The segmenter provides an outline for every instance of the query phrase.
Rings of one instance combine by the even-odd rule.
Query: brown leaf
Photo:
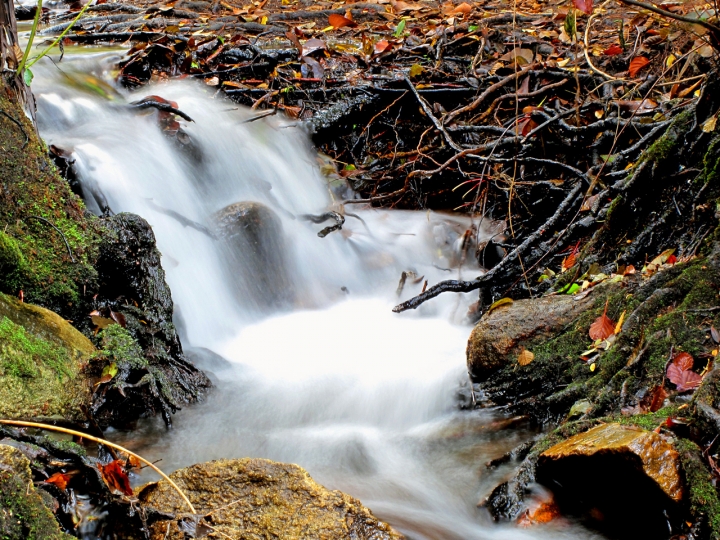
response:
[[[115,312],[111,310],[110,315],[111,319],[118,323],[121,327],[126,328],[126,320],[125,316],[121,313],[117,312]]]
[[[720,343],[720,334],[713,326],[710,327],[711,336],[714,342],[716,343]]]
[[[607,311],[607,303],[606,301],[605,309],[602,315],[595,320],[590,327],[589,334],[593,341],[604,340],[613,335],[615,328],[615,323],[606,315]]]
[[[655,412],[662,408],[664,402],[668,395],[668,394],[664,387],[657,384],[653,389],[646,394],[641,403],[642,409],[646,411]]]
[[[381,54],[386,51],[392,47],[392,44],[387,40],[380,40],[375,44],[374,49],[374,54],[378,55]]]
[[[304,44],[303,43],[301,56],[307,56],[312,53],[321,50],[327,50],[327,44],[322,40],[315,38],[308,39]]]
[[[117,491],[127,496],[134,495],[127,474],[123,468],[121,460],[114,460],[106,465],[98,464],[97,465],[105,482],[112,491]]]
[[[336,14],[330,14],[329,17],[329,24],[335,28],[338,29],[345,27],[357,27],[357,23],[350,19],[342,15]]]
[[[629,74],[631,77],[635,77],[641,69],[642,69],[650,63],[649,59],[643,56],[639,56],[632,59],[629,66]]]
[[[99,311],[95,310],[90,313],[90,317],[94,325],[99,329],[103,329],[117,322],[112,319],[101,316],[103,315]]]

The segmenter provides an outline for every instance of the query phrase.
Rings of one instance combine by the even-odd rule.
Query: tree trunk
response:
[[[35,109],[32,94],[23,79],[22,74],[18,73],[17,69],[22,58],[22,50],[19,45],[13,0],[0,0],[0,89],[9,95],[10,99],[19,101],[34,123]]]

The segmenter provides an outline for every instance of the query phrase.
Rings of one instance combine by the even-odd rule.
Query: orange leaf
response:
[[[602,315],[595,320],[590,327],[589,334],[593,341],[604,340],[613,335],[615,328],[615,323],[606,315],[607,311],[607,303],[606,301],[605,309]]]
[[[118,491],[123,494],[129,496],[134,495],[127,474],[123,468],[121,460],[115,460],[105,465],[97,464],[97,466],[100,471],[105,482],[111,490]]]
[[[461,14],[465,15],[469,14],[472,10],[472,6],[465,2],[455,7],[457,8],[453,9],[451,13],[456,14]]]
[[[70,474],[61,473],[57,472],[50,476],[45,482],[45,483],[49,484],[53,484],[61,490],[65,490],[68,482],[71,477]]]
[[[603,51],[603,55],[604,54],[608,56],[613,56],[621,54],[623,50],[619,45],[613,44],[607,49]]]
[[[575,253],[571,253],[571,254],[564,258],[562,262],[562,270],[567,270],[574,266],[576,261],[576,255]]]
[[[338,14],[330,14],[329,17],[329,24],[335,28],[338,29],[345,27],[356,27],[357,23],[346,17],[342,15]]]
[[[635,77],[639,71],[649,64],[651,62],[647,58],[642,56],[639,56],[632,59],[629,66],[629,74],[631,77]]]

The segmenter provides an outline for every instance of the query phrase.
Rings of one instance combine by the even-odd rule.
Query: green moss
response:
[[[705,518],[711,538],[720,538],[720,502],[716,488],[712,484],[713,476],[703,462],[700,449],[696,444],[686,439],[680,439],[675,442],[675,446],[679,453],[688,491],[690,510],[695,519]]]
[[[112,324],[102,330],[100,334],[102,353],[109,362],[115,362],[120,370],[124,367],[135,369],[146,368],[148,365],[148,361],[143,355],[142,348],[127,330],[118,324]]]
[[[67,350],[59,346],[26,333],[25,329],[4,317],[0,322],[0,369],[2,375],[20,378],[26,377],[31,378],[38,377],[44,369],[48,369],[60,380],[71,377],[73,373],[70,367],[73,363]]]
[[[0,291],[15,296],[21,289],[27,301],[48,307],[59,313],[73,314],[87,287],[91,288],[97,278],[93,263],[97,257],[97,247],[99,239],[99,221],[86,211],[81,200],[72,193],[66,181],[60,177],[48,157],[32,126],[20,108],[0,95],[0,110],[20,122],[22,130],[4,115],[0,115],[0,178],[4,184],[0,194],[0,262]]]
[[[692,114],[688,109],[679,114],[675,118],[664,134],[647,149],[641,159],[655,162],[659,162],[673,157],[674,151],[685,132],[689,129],[692,124]]]
[[[42,499],[33,486],[32,477],[29,467],[29,461],[17,450],[8,446],[0,445],[0,513],[0,540],[63,540],[73,538],[61,532],[52,512],[43,503]]]
[[[80,373],[82,358],[76,358],[76,352],[55,342],[49,341],[30,333],[23,327],[4,317],[0,321],[0,416],[8,418],[39,418],[60,417],[66,419],[73,419],[80,414],[80,404],[87,402],[87,391],[84,387]]]

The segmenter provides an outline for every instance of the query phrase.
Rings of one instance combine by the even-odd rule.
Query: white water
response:
[[[165,432],[158,421],[145,422],[133,433],[114,433],[117,439],[160,462],[166,471],[211,458],[252,456],[297,463],[327,487],[347,491],[412,539],[449,539],[591,538],[575,527],[524,530],[493,525],[476,505],[509,471],[488,472],[483,465],[533,435],[522,429],[503,429],[504,423],[490,413],[457,411],[456,392],[466,378],[464,348],[470,328],[462,323],[473,295],[443,295],[414,312],[393,315],[392,305],[421,291],[423,281],[473,277],[481,271],[471,265],[459,269],[461,236],[472,225],[469,220],[441,215],[347,207],[363,220],[347,216],[344,229],[321,239],[315,234],[323,227],[300,219],[299,215],[324,213],[349,192],[323,178],[303,132],[291,123],[278,118],[242,123],[251,113],[213,96],[214,89],[188,82],[160,85],[110,103],[70,87],[54,67],[35,70],[41,132],[48,142],[72,151],[85,193],[102,192],[111,210],[139,213],[152,225],[171,287],[185,347],[216,378],[217,388],[206,402],[177,414],[173,431]],[[274,209],[283,222],[285,268],[295,295],[287,309],[268,312],[261,296],[248,297],[232,283],[234,268],[227,246],[157,210],[158,206],[210,227],[213,212],[238,201],[259,201]],[[174,101],[196,121],[182,125],[203,156],[200,162],[178,149],[157,127],[156,113],[142,115],[128,111],[124,104],[151,93]],[[66,72],[102,69],[98,58],[61,64]],[[409,278],[401,297],[395,295],[401,272],[411,270],[423,278],[416,283]]]

